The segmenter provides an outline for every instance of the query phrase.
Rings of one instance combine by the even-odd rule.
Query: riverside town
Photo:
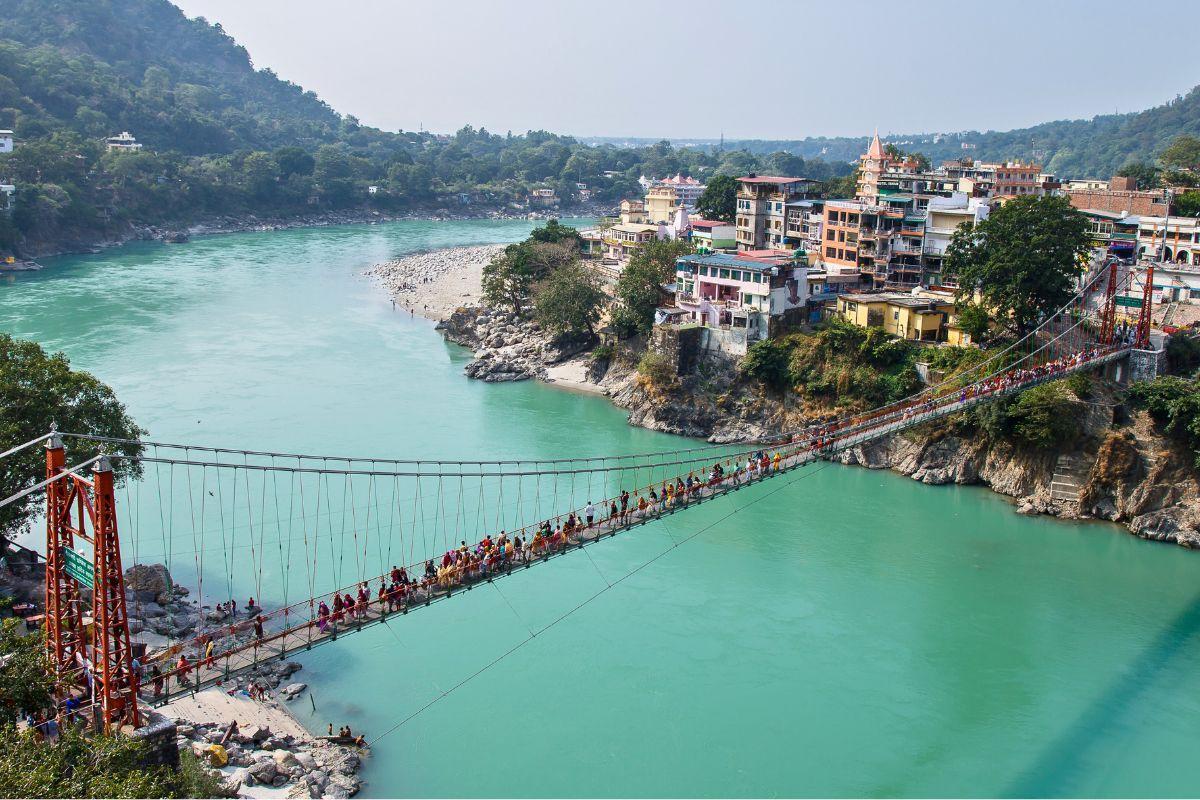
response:
[[[913,47],[899,55],[882,6],[759,0],[750,6],[606,7],[607,17],[640,19],[637,36],[620,39],[584,4],[230,2],[225,0],[16,0],[0,10],[0,798],[697,797],[1200,797],[1200,225],[1200,75],[1188,47],[1154,48],[1152,82],[1133,50],[1098,82],[1094,62],[1063,57],[1070,43],[1120,42],[1145,33],[1116,1],[955,6],[954,29],[973,32],[971,69],[953,69]],[[647,72],[648,42],[733,45]],[[1200,25],[1200,5],[1152,0],[1140,14],[1186,31]],[[903,11],[914,30],[946,29],[939,2],[920,0]]]

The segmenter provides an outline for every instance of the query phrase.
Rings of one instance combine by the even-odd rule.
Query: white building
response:
[[[926,269],[932,279],[940,283],[941,264],[954,232],[963,224],[975,224],[987,218],[990,208],[986,200],[955,191],[950,197],[936,197],[930,198],[924,223],[925,227],[922,246]]]
[[[117,151],[128,151],[133,152],[140,151],[144,145],[137,142],[134,136],[126,130],[117,135],[109,137],[105,140],[106,149],[110,152]]]
[[[13,131],[5,129],[6,130],[0,130],[0,153],[9,153],[13,151],[14,147],[14,142]]]

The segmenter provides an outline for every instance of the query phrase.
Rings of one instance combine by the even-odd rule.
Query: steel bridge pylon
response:
[[[46,442],[47,485],[46,612],[46,649],[55,677],[57,695],[61,696],[77,689],[90,693],[105,732],[125,725],[140,726],[140,716],[137,704],[138,678],[134,671],[116,516],[113,469],[108,458],[102,456],[94,463],[90,480],[65,469],[65,450],[61,437],[54,433]],[[85,586],[90,576],[92,585],[91,622],[88,626],[82,612],[82,582]],[[74,549],[76,537],[92,543],[91,576],[87,575],[87,558]]]

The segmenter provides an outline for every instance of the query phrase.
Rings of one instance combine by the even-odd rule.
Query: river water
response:
[[[1006,501],[978,488],[923,486],[895,474],[832,466],[754,487],[497,583],[313,651],[302,658],[312,697],[293,704],[303,722],[322,733],[328,721],[380,736],[364,773],[366,796],[1194,795],[1200,792],[1200,564],[1195,553],[1135,539],[1112,526],[1020,517]],[[6,278],[0,286],[0,330],[37,340],[108,382],[155,439],[275,450],[423,458],[544,458],[677,448],[682,440],[634,428],[606,400],[529,383],[486,385],[461,376],[469,354],[443,342],[430,323],[397,311],[361,272],[375,261],[432,247],[518,240],[531,226],[524,221],[405,222],[206,237],[184,245],[133,244],[98,255],[49,259],[47,271]],[[192,559],[185,538],[152,523],[157,510],[139,491],[138,523],[122,530],[126,560],[158,561],[170,550],[172,571],[185,576]],[[681,544],[565,617],[585,600],[677,543]],[[531,633],[560,618],[556,625],[517,648]],[[239,598],[255,588],[234,576]],[[257,587],[268,602],[277,586]]]

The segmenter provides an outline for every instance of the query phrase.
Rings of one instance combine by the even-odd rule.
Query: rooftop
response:
[[[742,183],[759,184],[784,184],[798,182],[812,182],[812,179],[797,177],[775,176],[760,176],[752,174],[748,176],[738,178],[737,180]]]
[[[614,225],[609,229],[629,233],[639,233],[654,232],[658,230],[658,225],[636,223],[625,223]]]
[[[887,292],[879,293],[848,293],[839,295],[839,299],[859,303],[883,303],[921,310],[927,309],[932,305],[946,305],[952,301],[931,297],[919,297],[907,293]]]
[[[691,255],[680,257],[676,263],[689,265],[745,269],[756,271],[766,272],[775,267],[790,266],[795,263],[789,252],[787,257],[761,257],[751,256],[747,253],[717,253],[702,255]],[[786,251],[750,251],[755,253],[772,252],[788,252]]]

